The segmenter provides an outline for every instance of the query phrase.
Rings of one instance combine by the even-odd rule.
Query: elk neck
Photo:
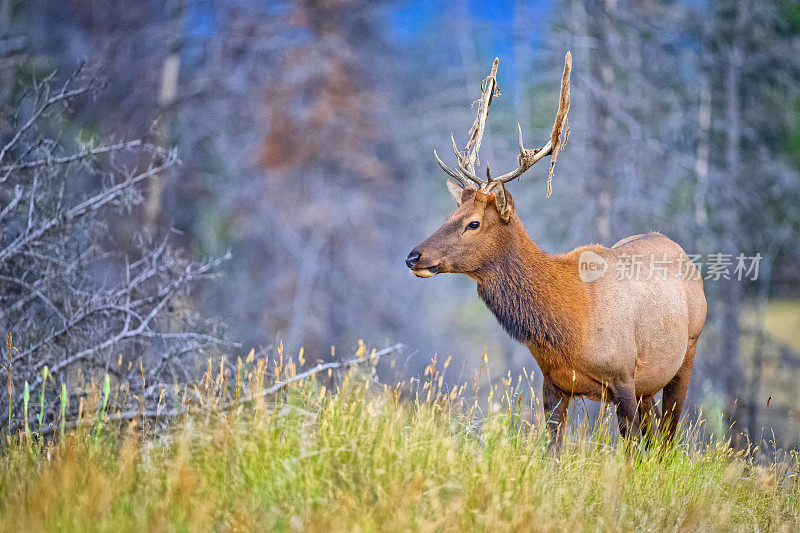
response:
[[[477,292],[502,326],[515,340],[533,347],[544,353],[572,353],[580,348],[587,328],[589,303],[587,289],[578,276],[577,265],[571,255],[561,256],[549,254],[540,249],[528,236],[519,218],[513,213],[504,240],[499,246],[496,255],[470,276],[477,281]]]

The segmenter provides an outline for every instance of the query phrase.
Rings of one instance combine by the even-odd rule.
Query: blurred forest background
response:
[[[282,341],[289,354],[304,346],[307,359],[328,358],[331,344],[348,351],[360,339],[379,347],[401,341],[409,347],[398,371],[405,377],[418,375],[434,354],[454,357],[466,377],[477,367],[486,348],[493,376],[536,368],[528,350],[510,341],[476,295],[474,283],[465,276],[440,276],[424,281],[412,277],[403,262],[408,251],[433,231],[454,207],[431,151],[448,152],[450,131],[461,144],[474,118],[473,103],[495,56],[500,58],[498,81],[502,96],[493,103],[481,156],[501,172],[516,166],[516,122],[520,123],[528,146],[543,144],[553,123],[564,53],[571,49],[574,59],[569,143],[559,159],[550,200],[545,198],[545,171],[540,168],[510,189],[530,236],[547,251],[564,252],[591,241],[609,245],[630,234],[658,229],[692,253],[763,254],[758,280],[706,280],[710,319],[700,343],[688,401],[713,420],[716,408],[750,435],[775,435],[779,445],[795,446],[800,428],[800,126],[800,2],[796,0],[629,1],[625,0],[468,0],[385,2],[362,0],[2,0],[0,15],[0,144],[7,144],[31,110],[23,105],[26,88],[55,71],[54,83],[62,83],[81,61],[103,84],[70,104],[61,120],[47,124],[55,143],[75,146],[75,137],[112,143],[140,139],[152,146],[174,148],[175,162],[137,185],[142,196],[106,222],[108,247],[133,256],[138,245],[168,240],[177,252],[164,272],[187,260],[200,283],[180,301],[190,314],[222,322],[225,329],[212,334],[243,346],[233,353],[273,349]],[[1,324],[22,343],[29,371],[36,371],[37,339],[61,325],[35,332],[7,320]],[[122,350],[97,341],[89,354],[107,369]],[[77,170],[71,185],[87,196],[103,178]],[[203,280],[206,265],[229,252],[215,280]],[[51,299],[41,313],[62,316],[66,300]],[[16,194],[9,183],[0,182],[2,205],[10,205]],[[71,363],[70,348],[56,341],[46,346]],[[28,289],[9,282],[0,286],[9,299]],[[14,280],[40,267],[18,264]],[[153,149],[154,166],[170,161],[163,151]],[[123,273],[125,263],[106,261],[104,269]],[[12,205],[22,218],[34,201]],[[14,147],[15,160],[25,162],[28,153]],[[175,348],[177,354],[201,347],[191,343]],[[38,185],[19,177],[20,190]],[[123,354],[135,361],[136,344]]]

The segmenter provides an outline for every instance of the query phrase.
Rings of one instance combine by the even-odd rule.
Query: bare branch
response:
[[[60,92],[53,96],[50,96],[49,89],[49,82],[53,77],[54,73],[50,75],[39,85],[43,87],[42,94],[43,100],[34,110],[31,116],[25,124],[17,130],[15,134],[12,138],[0,151],[0,163],[4,160],[7,153],[36,122],[42,115],[47,110],[55,104],[61,102],[95,91],[98,85],[92,84],[83,85],[75,89],[70,89],[72,83],[76,78],[82,67],[81,65],[65,83]]]
[[[116,151],[129,150],[133,148],[143,146],[155,151],[164,151],[154,146],[142,142],[140,138],[139,139],[91,148],[85,148],[78,152],[68,156],[40,159],[32,161],[20,162],[0,167],[0,172],[7,173],[4,177],[0,179],[0,183],[6,180],[9,173],[15,171],[36,168],[47,165],[61,165]]]
[[[70,209],[60,217],[50,219],[34,230],[22,233],[0,252],[0,264],[17,254],[22,248],[35,241],[48,231],[60,224],[74,220],[87,214],[96,211],[114,200],[135,184],[163,171],[175,164],[178,160],[173,152],[169,157],[161,164],[126,180],[114,186],[104,190]]]
[[[66,327],[67,321],[66,317],[63,314],[54,303],[39,290],[23,280],[10,276],[0,275],[0,280],[15,284],[23,287],[47,304],[60,318]]]
[[[171,381],[176,373],[190,379],[184,367],[191,367],[207,347],[238,346],[219,333],[216,326],[197,317],[185,297],[192,282],[212,277],[214,270],[230,255],[203,264],[181,258],[171,250],[168,231],[154,247],[146,237],[139,239],[136,250],[122,256],[108,245],[108,231],[114,223],[110,207],[129,208],[143,201],[138,184],[179,162],[175,153],[137,140],[79,145],[77,152],[63,153],[59,142],[43,135],[38,123],[70,98],[91,92],[100,85],[92,79],[78,79],[78,70],[54,96],[50,88],[51,75],[33,88],[24,103],[32,108],[30,118],[9,134],[11,141],[2,149],[4,166],[0,166],[2,234],[0,238],[0,331],[14,334],[15,345],[9,350],[1,372],[9,392],[0,398],[0,411],[9,412],[12,425],[21,423],[20,393],[26,380],[36,388],[45,382],[41,372],[46,366],[56,380],[48,382],[44,394],[58,394],[57,385],[78,374],[92,379],[102,372],[111,372],[127,387],[138,379],[130,367],[110,369],[109,360],[115,352],[131,361],[133,357],[150,369],[149,375],[159,383]],[[113,156],[123,149],[151,156],[150,166],[131,171],[116,166]],[[87,179],[84,189],[66,188],[67,179],[75,169],[102,180],[97,188]],[[109,154],[109,161],[96,161],[102,154]],[[143,401],[153,400],[145,393]],[[48,399],[49,406],[58,404]]]
[[[256,392],[247,398],[227,402],[218,407],[221,411],[254,401],[258,397],[265,397],[277,393],[290,384],[302,381],[322,372],[333,370],[343,370],[366,363],[376,364],[381,358],[394,352],[401,352],[404,348],[403,344],[399,343],[379,351],[374,351],[368,355],[343,361],[338,361],[319,364],[306,371],[281,381],[261,391]],[[167,410],[153,409],[142,410],[135,409],[109,414],[103,417],[103,422],[108,422],[133,419],[141,417],[148,418],[181,416],[189,412],[191,405],[185,405],[179,408]],[[67,427],[73,428],[96,424],[96,419],[83,419],[67,424]],[[43,436],[53,433],[56,428],[52,426],[42,430]]]

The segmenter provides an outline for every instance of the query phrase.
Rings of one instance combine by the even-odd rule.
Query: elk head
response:
[[[434,157],[444,172],[453,179],[447,181],[447,186],[458,207],[438,230],[409,253],[405,263],[417,277],[430,277],[438,273],[472,273],[498,254],[503,244],[509,242],[515,205],[504,185],[517,178],[545,156],[551,155],[547,185],[547,198],[551,193],[551,181],[556,160],[567,139],[568,131],[567,115],[570,103],[570,91],[571,53],[566,53],[558,111],[550,138],[545,145],[537,149],[524,149],[521,128],[518,123],[518,168],[498,177],[493,177],[487,163],[486,168],[486,180],[477,177],[475,169],[489,107],[497,92],[496,75],[499,59],[494,60],[490,75],[485,79],[477,117],[470,131],[470,137],[464,150],[460,152],[451,133],[452,145],[459,169],[453,170],[442,161],[434,149]]]

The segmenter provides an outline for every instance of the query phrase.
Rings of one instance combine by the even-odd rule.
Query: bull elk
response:
[[[544,374],[543,401],[551,438],[551,451],[558,456],[563,443],[568,403],[576,395],[614,403],[622,438],[637,436],[642,429],[671,441],[676,431],[693,366],[696,346],[706,318],[706,303],[700,274],[679,245],[657,232],[624,238],[609,248],[598,244],[581,246],[563,255],[548,254],[531,241],[515,211],[513,200],[505,186],[547,155],[551,157],[546,196],[550,196],[554,165],[568,134],[567,115],[570,103],[571,54],[566,54],[558,111],[550,139],[539,149],[525,149],[520,128],[518,168],[495,178],[486,164],[486,180],[477,177],[478,154],[490,103],[497,94],[496,83],[497,59],[484,83],[477,116],[464,151],[460,151],[451,137],[458,168],[449,168],[434,150],[434,157],[444,172],[452,178],[446,184],[458,206],[441,227],[407,256],[406,264],[417,277],[426,278],[442,273],[464,273],[476,281],[478,294],[511,338],[526,345]],[[615,265],[626,257],[656,257],[664,270],[655,276],[586,275],[580,271],[586,257],[605,265]],[[652,398],[662,389],[663,418]],[[694,275],[678,275],[687,270]]]

